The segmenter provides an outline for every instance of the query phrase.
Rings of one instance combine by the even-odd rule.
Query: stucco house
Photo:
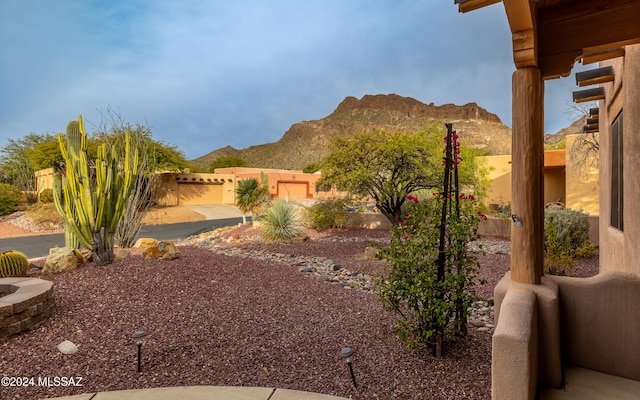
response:
[[[317,182],[321,175],[317,174],[302,173],[304,171],[251,168],[241,167],[217,168],[213,173],[180,173],[170,172],[154,174],[152,194],[155,203],[164,206],[198,204],[235,204],[236,198],[235,191],[239,180],[253,178],[261,181],[263,176],[268,179],[270,193],[273,198],[296,200],[314,198],[318,198]]]
[[[512,78],[513,135],[512,164],[512,212],[521,223],[511,225],[511,270],[495,288],[496,328],[492,341],[492,399],[555,399],[636,398],[640,392],[640,234],[640,181],[636,174],[640,167],[640,0],[454,0],[462,13],[499,3],[505,10],[512,36],[515,71]],[[595,87],[575,92],[573,98],[598,100],[597,127],[599,131],[599,210],[600,272],[594,277],[584,279],[543,275],[543,251],[544,163],[543,156],[544,80],[567,77],[576,61],[595,65],[588,83]]]

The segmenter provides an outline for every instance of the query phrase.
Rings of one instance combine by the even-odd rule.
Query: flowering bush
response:
[[[467,251],[467,243],[478,237],[477,226],[480,219],[486,218],[484,214],[474,212],[477,205],[473,196],[459,195],[459,215],[451,213],[447,220],[445,240],[444,265],[445,274],[442,280],[438,280],[438,272],[441,210],[446,197],[439,193],[427,201],[420,201],[411,195],[406,198],[411,202],[406,215],[398,225],[392,228],[393,239],[389,247],[380,250],[380,256],[386,258],[393,268],[387,277],[379,279],[377,283],[381,299],[388,310],[397,312],[401,318],[396,327],[396,334],[411,347],[421,343],[434,344],[438,332],[448,330],[451,335],[457,336],[466,335],[467,310],[474,298],[473,293],[478,265],[475,255]]]
[[[388,276],[377,280],[377,285],[384,307],[399,314],[400,320],[395,326],[397,335],[411,348],[422,342],[433,346],[437,357],[441,355],[443,343],[448,335],[466,336],[467,311],[474,297],[473,293],[478,265],[475,256],[467,250],[468,242],[478,238],[478,220],[488,218],[481,212],[475,212],[477,206],[475,196],[459,193],[458,180],[458,166],[460,162],[458,137],[448,123],[445,149],[443,191],[436,193],[427,201],[421,201],[413,195],[405,197],[409,206],[404,217],[393,229],[391,246],[381,250],[379,256],[388,260],[392,268]]]

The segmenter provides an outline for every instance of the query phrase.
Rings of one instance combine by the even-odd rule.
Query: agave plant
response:
[[[261,216],[261,220],[264,226],[263,239],[272,242],[277,242],[290,241],[300,236],[304,233],[304,227],[300,217],[297,211],[293,205],[282,200],[275,200],[272,204]]]

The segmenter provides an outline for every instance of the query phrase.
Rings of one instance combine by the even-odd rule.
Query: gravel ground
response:
[[[226,256],[193,246],[180,246],[181,257],[172,261],[144,260],[138,255],[105,267],[89,264],[67,273],[44,278],[54,281],[57,311],[47,323],[35,331],[13,338],[0,346],[2,376],[29,377],[82,377],[82,387],[0,387],[0,399],[30,399],[134,388],[193,385],[265,386],[309,391],[360,399],[490,399],[491,334],[470,329],[470,338],[447,346],[445,359],[436,359],[425,349],[408,350],[393,334],[394,315],[384,311],[375,293],[353,289],[349,290],[302,273],[296,268],[280,262]],[[364,248],[388,239],[388,232],[348,230],[324,233],[304,242],[286,245],[265,245],[241,239],[247,232],[239,232],[240,240],[230,239],[226,245],[259,248],[263,251],[330,257],[346,268],[374,275],[385,273],[384,262],[363,259]],[[477,292],[483,297],[490,297],[495,284],[509,268],[509,256],[504,254],[481,256],[481,277],[488,281]],[[143,372],[136,373],[136,353],[131,334],[141,328],[148,333],[143,349]],[[354,370],[359,387],[353,388],[346,364],[338,357],[341,347],[354,347]],[[77,354],[61,355],[55,346],[68,339],[79,346]]]

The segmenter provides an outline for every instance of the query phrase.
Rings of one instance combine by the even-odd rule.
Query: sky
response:
[[[82,114],[88,132],[95,130],[107,110],[115,109],[126,122],[151,126],[153,138],[181,149],[189,160],[228,145],[240,149],[278,140],[296,122],[320,119],[332,113],[345,97],[393,93],[436,105],[476,103],[500,117],[504,124],[511,126],[511,78],[514,68],[508,24],[502,3],[464,14],[458,13],[454,0],[133,0],[4,0],[0,1],[0,147],[31,133],[39,134],[64,132],[67,122]],[[555,133],[578,118],[570,113],[573,90],[577,90],[573,76],[545,82],[545,133]]]

